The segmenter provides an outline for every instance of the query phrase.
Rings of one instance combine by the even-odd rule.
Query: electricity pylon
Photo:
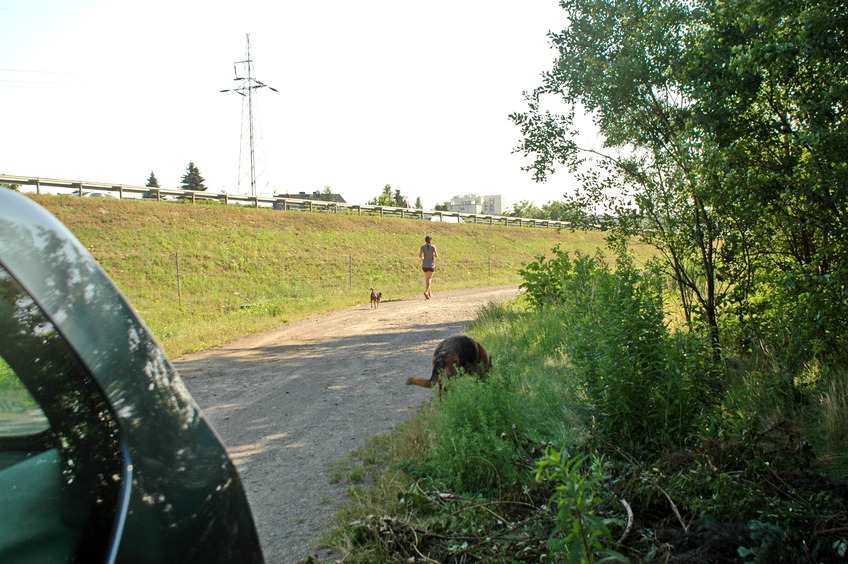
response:
[[[234,62],[235,81],[240,82],[237,88],[220,90],[223,92],[235,92],[244,97],[242,109],[242,136],[244,132],[244,104],[247,103],[248,115],[249,145],[249,158],[251,195],[256,197],[256,163],[255,154],[253,97],[254,91],[260,88],[267,88],[275,92],[279,91],[253,77],[253,64],[250,54],[250,41],[249,34],[246,34],[247,48],[246,60]],[[240,194],[241,176],[242,151],[244,144],[242,137],[240,147],[238,189]]]

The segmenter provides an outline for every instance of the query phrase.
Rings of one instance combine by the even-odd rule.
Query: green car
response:
[[[172,364],[119,290],[74,236],[57,220],[29,198],[0,187],[0,509],[0,563],[106,562],[111,563],[259,563],[263,561],[259,540],[241,480],[224,447],[190,395]]]

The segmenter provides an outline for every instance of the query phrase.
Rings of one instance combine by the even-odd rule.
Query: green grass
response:
[[[236,338],[323,313],[367,303],[370,287],[382,292],[384,301],[407,298],[424,290],[417,253],[425,234],[431,234],[440,253],[433,291],[518,283],[517,270],[540,254],[546,254],[557,243],[589,253],[605,245],[602,232],[559,232],[547,229],[440,223],[420,220],[274,210],[221,204],[183,204],[138,200],[104,200],[42,195],[33,198],[55,215],[78,237],[117,283],[171,357],[224,344]]]

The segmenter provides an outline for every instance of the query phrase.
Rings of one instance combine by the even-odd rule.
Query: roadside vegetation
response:
[[[432,222],[419,220],[276,210],[210,203],[196,204],[129,199],[82,198],[59,195],[32,196],[56,216],[82,241],[130,300],[171,357],[216,346],[244,336],[331,311],[369,303],[370,287],[383,294],[384,301],[407,298],[424,292],[418,250],[426,234],[432,235],[440,253],[433,291],[519,283],[518,269],[558,242],[588,252],[604,243],[602,232],[559,232],[555,230]],[[639,247],[644,260],[650,254],[647,246]]]
[[[848,393],[845,357],[810,363],[797,374],[764,355],[741,348],[726,351],[726,362],[715,364],[708,332],[667,322],[676,309],[668,279],[659,272],[636,267],[631,255],[619,247],[616,264],[600,256],[554,250],[521,270],[526,293],[519,302],[487,309],[468,331],[493,353],[494,368],[487,378],[459,377],[443,397],[427,402],[411,420],[342,463],[336,478],[350,480],[350,502],[336,515],[336,526],[323,540],[351,563],[398,562],[840,562],[848,552]],[[781,340],[796,329],[784,327],[766,338]]]

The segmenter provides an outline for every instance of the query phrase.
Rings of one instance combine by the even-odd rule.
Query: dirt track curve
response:
[[[439,341],[449,336],[462,333],[482,307],[492,302],[507,301],[517,296],[517,285],[434,293],[433,299],[415,298],[384,302],[375,310],[364,300],[362,306],[284,326],[279,329],[237,340],[223,347],[195,353],[174,361],[191,393],[225,443],[241,472],[268,564],[293,564],[304,560],[343,497],[346,486],[331,484],[329,464],[344,457],[352,450],[363,446],[368,438],[387,432],[410,415],[416,406],[433,394],[430,390],[405,385],[405,378],[412,375],[428,376],[432,352]]]

